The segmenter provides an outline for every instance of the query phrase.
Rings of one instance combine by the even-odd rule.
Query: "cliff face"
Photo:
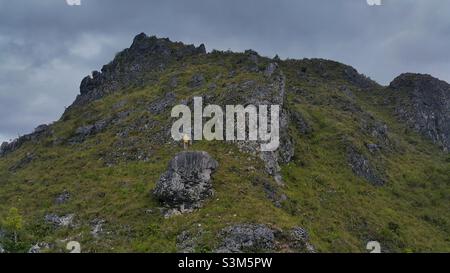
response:
[[[40,251],[35,246],[45,246],[46,251],[65,251],[62,240],[81,241],[83,251],[201,252],[205,251],[238,252],[244,251],[364,252],[367,241],[380,241],[383,251],[449,251],[450,217],[447,204],[450,195],[449,132],[449,84],[426,75],[402,74],[387,87],[380,86],[350,66],[323,59],[284,60],[264,57],[250,49],[242,53],[214,51],[206,54],[204,45],[198,47],[139,34],[130,47],[117,54],[112,62],[81,81],[79,96],[56,123],[40,126],[32,133],[0,146],[0,220],[8,216],[11,207],[17,207],[26,223],[19,244],[12,243],[11,231],[0,225],[0,249],[7,251]],[[202,97],[203,104],[230,105],[280,105],[280,147],[274,152],[259,152],[260,143],[251,141],[194,141],[187,151],[169,135],[174,120],[170,115],[172,107],[179,104],[192,106],[194,97]]]
[[[399,76],[390,83],[389,88],[398,95],[395,99],[396,109],[396,113],[401,121],[406,122],[412,128],[443,148],[443,150],[448,152],[450,148],[450,85],[445,82],[428,75],[407,73]]]

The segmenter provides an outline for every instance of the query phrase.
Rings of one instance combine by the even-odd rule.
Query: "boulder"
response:
[[[156,197],[166,206],[172,208],[179,208],[183,210],[187,210],[201,207],[204,200],[213,195],[213,190],[211,180],[211,174],[218,168],[218,162],[210,156],[207,152],[201,151],[186,151],[177,154],[170,162],[167,170],[159,179],[153,192]]]
[[[272,252],[275,248],[275,235],[274,231],[265,225],[259,224],[237,224],[239,225],[230,226],[223,229],[219,234],[220,246],[213,252],[222,253],[231,253],[254,252]]]
[[[192,88],[196,88],[200,87],[205,83],[205,79],[203,75],[201,74],[195,74],[192,78],[189,84],[190,87]]]
[[[315,253],[316,251],[314,247],[309,241],[309,237],[308,232],[303,228],[299,227],[295,227],[290,231],[289,235],[290,247],[295,250],[300,252]]]
[[[371,153],[374,153],[380,151],[378,150],[382,150],[381,149],[380,145],[372,143],[368,143],[367,145],[366,143],[366,146]]]
[[[91,234],[94,238],[98,238],[103,231],[103,227],[106,222],[105,220],[101,219],[95,219],[91,221]]]
[[[58,206],[59,205],[66,203],[70,198],[70,193],[68,191],[64,191],[55,198],[55,202]]]
[[[73,221],[75,216],[74,214],[70,214],[62,216],[59,216],[55,214],[47,214],[46,216],[45,214],[44,220],[48,223],[52,224],[57,227],[69,227],[73,225]]]
[[[38,243],[32,246],[28,251],[28,253],[32,253],[36,254],[37,253],[41,253],[41,252],[46,250],[48,251],[51,247],[48,243],[42,242],[44,243]]]

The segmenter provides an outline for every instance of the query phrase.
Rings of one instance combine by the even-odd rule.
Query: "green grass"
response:
[[[191,149],[208,151],[221,165],[213,176],[215,195],[200,209],[192,213],[165,219],[159,211],[160,203],[150,194],[156,182],[173,156],[182,149],[179,145],[158,143],[153,137],[161,131],[160,125],[170,122],[168,111],[156,117],[146,111],[148,104],[164,95],[171,77],[177,76],[178,85],[173,91],[179,100],[210,92],[221,96],[226,89],[226,85],[250,80],[265,81],[262,75],[241,69],[246,58],[243,54],[215,53],[185,61],[183,66],[174,64],[158,75],[158,80],[144,87],[120,91],[81,108],[74,108],[61,120],[52,125],[55,135],[38,143],[27,143],[17,151],[0,160],[0,220],[4,218],[11,207],[18,207],[25,220],[25,229],[20,235],[20,243],[14,247],[14,251],[24,251],[37,242],[54,243],[56,251],[64,251],[64,240],[78,240],[84,252],[176,252],[176,236],[184,230],[204,230],[197,251],[212,251],[217,245],[217,234],[220,229],[234,223],[263,223],[278,229],[287,229],[300,225],[309,231],[312,244],[321,252],[365,252],[365,244],[372,239],[380,241],[383,249],[396,252],[450,251],[450,218],[448,205],[450,200],[450,159],[429,142],[413,132],[405,133],[404,125],[392,118],[392,108],[380,106],[382,86],[372,92],[360,91],[342,78],[342,67],[338,63],[324,62],[320,67],[328,72],[325,80],[317,72],[317,60],[287,61],[281,65],[287,80],[287,105],[289,111],[300,111],[314,129],[312,134],[305,136],[292,127],[290,131],[295,141],[296,154],[293,161],[281,168],[286,186],[279,190],[289,197],[279,209],[267,198],[263,188],[252,182],[259,178],[272,179],[265,174],[262,160],[240,152],[233,144],[221,142],[196,141]],[[375,187],[354,175],[346,160],[345,148],[349,143],[363,150],[365,143],[377,141],[361,130],[361,121],[369,115],[387,124],[393,148],[378,155],[365,154],[384,170],[388,183],[382,187]],[[151,156],[148,161],[121,160],[111,167],[105,163],[104,156],[116,148],[117,134],[125,125],[138,124],[138,120],[159,125],[146,130],[132,130],[130,134],[135,140],[132,148],[149,151]],[[109,117],[123,110],[132,110],[131,114],[121,123],[110,126],[103,132],[89,138],[81,144],[53,143],[59,139],[68,139],[78,127]],[[42,218],[48,213],[66,214],[76,213],[74,228],[57,229],[45,223]],[[101,238],[92,238],[90,222],[97,217],[107,221]],[[9,171],[10,166],[31,152],[39,158],[16,172]],[[202,72],[207,82],[203,88],[194,91],[187,86],[192,76]],[[66,204],[56,205],[53,199],[64,190],[70,191],[71,199]],[[350,99],[338,91],[344,83],[356,96]],[[297,71],[306,66],[308,78],[297,77]],[[361,112],[350,112],[344,108],[349,105],[361,107]],[[114,110],[114,105],[119,101],[127,101],[123,108]],[[206,89],[211,82],[218,87],[213,91]],[[293,92],[296,87],[304,91],[301,96]],[[235,75],[230,78],[229,71],[235,71]],[[6,238],[1,244],[9,246]],[[248,167],[254,167],[256,171],[248,171]]]

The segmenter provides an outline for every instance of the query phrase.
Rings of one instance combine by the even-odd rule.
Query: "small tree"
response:
[[[14,237],[14,243],[17,244],[18,234],[22,229],[23,227],[23,219],[21,215],[20,214],[18,209],[14,207],[10,209],[8,214],[6,218],[3,222],[4,227],[10,232],[13,233]]]

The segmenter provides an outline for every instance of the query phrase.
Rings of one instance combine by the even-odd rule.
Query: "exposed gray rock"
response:
[[[204,200],[213,195],[213,190],[211,180],[211,175],[218,167],[218,162],[211,157],[207,152],[199,151],[186,151],[177,154],[170,162],[167,170],[159,179],[153,192],[156,197],[165,205],[171,208],[178,208],[182,210],[187,210],[197,208],[201,206]]]
[[[361,127],[362,131],[376,139],[378,143],[377,144],[381,147],[388,147],[392,144],[391,143],[389,136],[389,132],[388,127],[385,123],[375,120],[370,116],[366,116],[368,117],[363,118]]]
[[[46,216],[45,214],[44,220],[49,223],[52,224],[57,227],[72,227],[73,225],[73,221],[75,216],[74,214],[70,214],[62,216],[59,216],[55,214],[47,214]]]
[[[315,253],[316,251],[314,247],[309,241],[309,237],[308,232],[304,229],[300,227],[294,227],[290,232],[289,236],[290,242],[290,247],[296,250],[297,251],[311,253]]]
[[[380,149],[381,151],[381,147],[377,144],[371,143],[367,144],[366,146],[371,153],[374,153],[379,151]]]
[[[25,143],[30,141],[36,143],[43,138],[49,136],[51,136],[53,132],[52,131],[49,125],[40,125],[35,129],[33,133],[18,137],[18,138],[10,142],[3,142],[0,146],[0,157],[6,156],[8,154],[18,149]]]
[[[9,149],[9,142],[2,142],[2,144],[0,146],[0,157],[7,153],[7,152]]]
[[[0,254],[6,253],[6,251],[2,246],[1,244],[0,246]]]
[[[290,115],[293,122],[293,123],[299,132],[304,135],[307,135],[313,132],[312,128],[303,116],[302,114],[296,111],[292,111]]]
[[[280,120],[280,143],[279,147],[277,151],[278,160],[279,162],[284,164],[289,163],[294,156],[295,155],[295,151],[294,142],[288,131],[289,124],[290,120],[290,117],[288,113],[283,108],[281,113]]]
[[[118,110],[122,108],[128,103],[127,99],[123,99],[119,101],[112,106],[113,111],[114,110]]]
[[[265,75],[269,77],[272,76],[272,75],[278,67],[279,66],[275,63],[270,63],[266,68],[264,72]]]
[[[172,88],[176,88],[178,86],[178,82],[177,77],[173,76],[175,77],[172,77],[169,83],[169,86]]]
[[[236,141],[238,148],[243,152],[259,156],[265,164],[265,168],[267,173],[273,176],[276,181],[281,185],[283,184],[282,178],[280,172],[280,163],[286,163],[290,161],[294,154],[294,145],[288,133],[288,128],[289,120],[286,109],[284,109],[285,91],[285,78],[282,72],[276,64],[271,64],[267,70],[271,72],[266,74],[269,78],[270,83],[260,83],[253,80],[249,80],[236,84],[232,84],[227,87],[227,92],[224,92],[223,97],[219,98],[222,105],[234,105],[238,104],[243,105],[280,105],[280,145],[277,151],[268,151],[260,152],[261,141]]]
[[[95,220],[91,221],[91,234],[94,238],[98,238],[103,231],[103,227],[106,222],[105,220],[101,219],[93,219]]]
[[[372,128],[371,134],[375,137],[382,141],[382,142],[387,143],[388,141],[388,128],[386,124],[382,123],[375,123],[375,124]]]
[[[164,97],[158,100],[157,100],[150,105],[149,110],[152,114],[157,115],[163,112],[167,109],[173,106],[176,101],[176,98],[175,93],[171,92],[169,92],[165,94]]]
[[[287,196],[279,191],[279,187],[277,187],[270,181],[266,179],[260,177],[256,177],[252,182],[255,186],[262,186],[267,197],[269,199],[273,202],[275,206],[280,208],[282,206],[282,202],[287,200]]]
[[[259,72],[259,61],[260,57],[258,53],[256,51],[252,50],[247,50],[246,49],[245,54],[247,57],[250,64],[249,63],[248,70],[251,72]]]
[[[86,125],[88,126],[83,126],[76,129],[75,133],[78,135],[87,136],[94,133],[95,129],[95,126],[93,125]]]
[[[9,170],[9,171],[16,172],[16,171],[24,168],[25,167],[35,159],[37,157],[32,153],[27,153],[26,155],[17,162],[10,167]]]
[[[146,144],[143,144],[143,139],[136,136],[130,136],[129,133],[132,132],[131,128],[126,128],[121,132],[119,133],[118,138],[112,145],[110,149],[104,153],[101,153],[101,157],[107,166],[112,166],[118,164],[119,162],[140,161],[146,162],[153,156],[153,151],[149,148],[147,148],[148,142]],[[154,134],[152,137],[152,142],[157,140],[162,137],[158,134]]]
[[[84,78],[80,85],[80,94],[72,105],[67,109],[69,110],[74,107],[86,104],[122,89],[134,86],[142,86],[149,80],[148,73],[156,73],[165,69],[168,64],[174,61],[178,61],[186,57],[207,53],[203,44],[198,47],[191,45],[186,45],[177,42],[173,42],[166,38],[158,38],[154,36],[148,37],[146,34],[142,33],[135,37],[130,48],[128,48],[117,54],[114,60],[108,64],[102,67],[101,72],[95,71],[91,75]]]
[[[66,203],[70,198],[70,193],[68,191],[64,191],[55,198],[55,204],[60,205]]]
[[[49,126],[45,124],[41,124],[43,125],[40,125],[35,128],[33,133],[35,134],[39,134],[44,132],[48,130],[49,128]]]
[[[385,184],[385,180],[384,180],[379,172],[369,161],[365,156],[360,153],[353,147],[349,147],[347,150],[347,157],[349,164],[356,175],[363,178],[373,185],[377,186],[381,186]]]
[[[201,74],[195,74],[192,78],[189,84],[190,87],[192,88],[196,88],[200,87],[205,83],[205,79],[203,75]]]
[[[101,132],[111,123],[111,119],[105,119],[97,121],[93,124],[91,124],[79,127],[75,130],[75,132],[74,136],[70,138],[69,142],[74,144],[76,143],[80,143],[86,140],[87,137],[97,134]]]
[[[268,174],[274,177],[275,181],[280,185],[282,185],[283,181],[280,173],[281,169],[278,159],[278,154],[275,152],[263,151],[259,153],[259,155],[261,159],[265,164],[265,169]]]
[[[193,253],[195,252],[195,248],[198,246],[198,242],[201,237],[203,233],[203,228],[198,228],[197,227],[195,231],[184,231],[180,234],[177,236],[176,243],[177,248],[179,253]]]
[[[257,224],[240,224],[224,228],[220,233],[219,236],[220,243],[218,248],[213,252],[222,253],[230,253],[253,252],[272,252],[275,248],[275,236],[274,231],[265,225]]]
[[[375,82],[368,77],[362,74],[358,73],[358,71],[352,67],[346,65],[343,71],[345,77],[352,83],[358,87],[361,88],[365,89],[377,86],[376,82]]]
[[[28,253],[32,253],[35,254],[40,253],[46,250],[48,251],[51,247],[50,244],[43,242],[42,243],[38,243],[32,246],[28,251]]]
[[[389,88],[393,92],[395,107],[395,111],[399,119],[405,122],[412,128],[438,145],[442,147],[443,151],[450,151],[450,84],[435,78],[429,75],[419,74],[407,73],[399,76],[391,82]]]
[[[339,87],[339,91],[340,91],[348,97],[348,98],[352,99],[356,98],[355,97],[353,93],[350,89],[350,88],[345,85],[343,85]]]

